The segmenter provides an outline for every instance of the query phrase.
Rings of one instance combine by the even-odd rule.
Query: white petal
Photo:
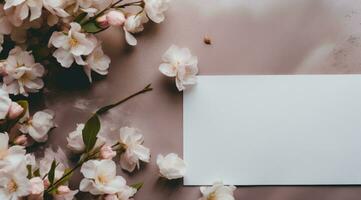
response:
[[[72,64],[74,62],[74,58],[70,52],[66,50],[62,49],[56,49],[58,50],[54,51],[53,55],[61,65],[62,66],[66,68],[69,68]]]
[[[99,161],[95,160],[90,160],[86,162],[82,165],[81,169],[81,173],[85,176],[84,177],[91,179],[95,179],[97,175],[97,166],[99,165]]]
[[[130,33],[126,30],[125,31],[125,38],[128,44],[132,46],[136,46],[137,45],[137,41],[135,37]]]
[[[177,71],[176,67],[175,67],[172,65],[167,63],[163,63],[159,66],[159,70],[165,75],[169,77],[175,77],[177,73]]]

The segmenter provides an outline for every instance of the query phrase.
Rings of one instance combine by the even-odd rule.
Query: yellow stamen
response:
[[[7,184],[7,188],[10,193],[12,193],[16,191],[18,187],[18,186],[14,180],[12,180]]]
[[[212,193],[211,192],[207,198],[207,200],[216,200],[216,194],[217,193],[213,192]]]
[[[75,39],[73,38],[72,37],[69,41],[70,46],[73,47],[77,45],[78,43],[79,42]]]

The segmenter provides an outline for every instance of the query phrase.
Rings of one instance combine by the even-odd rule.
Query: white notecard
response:
[[[184,158],[188,165],[187,173],[184,179],[184,185],[208,185],[221,180],[226,184],[241,185],[323,185],[346,184],[361,184],[361,75],[263,75],[261,76],[199,76],[198,84],[184,92],[183,116],[184,120]]]

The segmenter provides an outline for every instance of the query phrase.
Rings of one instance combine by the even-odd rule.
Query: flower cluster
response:
[[[107,75],[111,60],[104,54],[101,41],[96,37],[96,33],[104,31],[111,26],[124,30],[124,36],[128,44],[133,46],[137,44],[134,34],[143,31],[145,23],[151,20],[156,23],[162,22],[165,18],[164,13],[168,8],[169,0],[143,0],[124,3],[123,0],[0,0],[0,50],[1,54],[0,63],[0,73],[2,77],[2,88],[10,94],[27,96],[40,90],[45,86],[42,79],[51,66],[68,68],[73,67],[82,67],[90,82],[92,82],[92,71],[101,75]]]
[[[81,67],[91,83],[92,81],[92,71],[101,75],[107,75],[111,60],[102,50],[102,42],[98,39],[96,34],[111,27],[120,28],[124,33],[125,42],[133,46],[138,43],[134,35],[144,30],[144,24],[150,21],[161,23],[165,18],[164,13],[168,8],[169,0],[140,0],[136,1],[110,0],[0,0],[0,167],[0,200],[9,200],[27,199],[36,200],[50,199],[59,200],[73,200],[79,192],[87,192],[96,196],[101,200],[131,200],[141,187],[143,183],[128,184],[124,177],[116,173],[116,165],[117,161],[122,169],[130,174],[136,170],[140,170],[142,165],[151,162],[151,150],[145,146],[145,138],[139,129],[131,127],[121,127],[117,133],[110,138],[101,128],[101,116],[114,107],[136,96],[152,90],[151,85],[115,103],[102,107],[92,114],[86,122],[77,124],[74,130],[67,135],[67,147],[78,159],[75,164],[70,162],[62,148],[47,147],[39,157],[36,149],[46,142],[52,129],[56,128],[55,113],[48,109],[33,112],[30,108],[27,99],[30,94],[41,91],[45,86],[44,78],[51,67],[68,68]],[[198,59],[190,53],[189,49],[172,45],[163,56],[159,70],[168,77],[175,77],[177,87],[180,92],[187,86],[196,83],[196,79]],[[156,159],[160,177],[170,180],[182,178],[185,174],[187,165],[177,154],[171,153],[166,155],[159,154]],[[210,188],[201,187],[203,197],[199,200],[216,200],[233,199],[234,187],[217,183]],[[83,176],[78,188],[70,189],[69,183],[75,170],[79,170]]]

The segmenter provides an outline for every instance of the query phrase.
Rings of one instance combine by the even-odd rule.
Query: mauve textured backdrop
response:
[[[182,133],[182,93],[177,91],[173,81],[161,75],[158,69],[162,54],[172,44],[190,48],[193,54],[198,56],[200,73],[205,75],[230,74],[294,74],[317,73],[361,73],[361,1],[357,0],[206,0],[173,0],[166,14],[165,23],[147,25],[146,30],[138,36],[138,46],[130,47],[124,43],[122,30],[112,29],[100,34],[104,41],[105,52],[113,59],[109,74],[106,78],[99,78],[91,85],[86,84],[86,79],[80,70],[62,71],[60,77],[48,80],[48,87],[43,95],[35,96],[34,111],[38,108],[47,107],[56,111],[56,122],[58,126],[50,135],[49,145],[65,147],[67,134],[76,128],[76,123],[83,123],[96,108],[121,98],[143,87],[148,83],[153,83],[154,91],[140,96],[114,109],[102,118],[102,133],[117,134],[117,129],[122,126],[133,126],[141,129],[145,137],[145,145],[151,149],[152,158],[150,163],[142,166],[140,171],[130,174],[118,169],[118,173],[124,176],[130,184],[143,181],[145,185],[134,198],[138,200],[189,200],[200,198],[199,187],[182,187],[182,181],[167,182],[158,178],[155,162],[157,154],[175,152],[181,155],[183,150]],[[278,187],[269,187],[240,187],[234,192],[237,200],[308,200],[312,199],[323,200],[361,200],[361,188],[357,186],[328,186],[304,187],[300,186]],[[72,188],[77,187],[81,177],[78,171],[71,181]],[[213,45],[204,45],[203,40],[204,35],[210,35]],[[87,195],[82,194],[78,199],[92,199]]]

